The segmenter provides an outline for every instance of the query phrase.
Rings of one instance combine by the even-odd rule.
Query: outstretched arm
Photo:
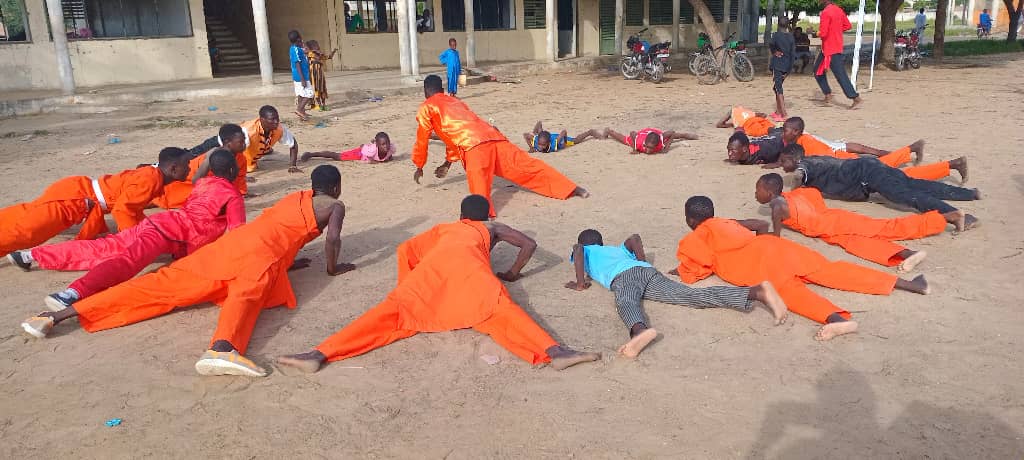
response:
[[[417,115],[417,123],[418,125],[415,143],[412,150],[412,160],[417,169],[414,173],[414,179],[418,184],[423,174],[423,168],[427,160],[427,151],[429,142],[433,129],[430,122],[431,118],[430,108],[425,104],[421,106]]]
[[[331,205],[325,237],[326,242],[324,249],[326,257],[326,271],[328,275],[335,276],[356,269],[355,265],[346,263],[339,264],[338,261],[340,255],[341,245],[341,240],[340,235],[342,228],[345,215],[345,206],[339,202]]]
[[[289,151],[289,165],[288,172],[295,173],[302,172],[297,166],[298,155],[299,147],[297,140],[295,140]]]
[[[757,219],[747,219],[743,220],[736,220],[739,224],[748,229],[754,232],[759,235],[769,233],[771,224],[765,220]]]
[[[192,181],[194,185],[201,179],[207,176],[209,172],[210,164],[210,159],[209,155],[212,151],[212,148],[211,151],[206,153],[204,159],[196,169]]]
[[[542,120],[538,121],[532,131],[534,135],[539,134],[542,130],[543,132]]]
[[[639,234],[634,234],[625,240],[624,244],[627,249],[634,254],[637,260],[642,261],[647,261],[643,245],[642,240]]]
[[[523,134],[526,144],[529,148],[528,153],[535,153],[534,139],[535,133],[525,133]]]
[[[576,281],[571,281],[566,283],[565,287],[574,290],[581,291],[590,287],[590,282],[586,280],[585,263],[585,254],[583,245],[579,244],[574,244],[572,257],[573,255],[574,270],[576,277]]]
[[[778,196],[769,203],[772,213],[772,229],[771,233],[776,236],[780,236],[782,227],[782,222],[790,217],[789,209],[786,200]]]
[[[716,124],[716,128],[733,128],[734,124],[730,120],[732,115],[731,110],[720,120]]]
[[[537,247],[537,243],[531,238],[525,234],[513,228],[497,222],[488,224],[493,234],[493,239],[492,246],[501,240],[519,248],[520,250],[515,261],[508,271],[496,274],[498,277],[506,281],[516,281],[522,277],[520,273],[522,269],[532,257]]]

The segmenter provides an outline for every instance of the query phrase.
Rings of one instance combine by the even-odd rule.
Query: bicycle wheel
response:
[[[624,57],[620,64],[620,70],[623,76],[627,79],[637,79],[642,71],[641,67],[638,63],[637,60],[632,57]]]
[[[698,58],[696,64],[698,81],[702,84],[709,84],[709,85],[718,83],[721,76],[721,70],[717,61],[712,57],[708,55],[703,55]]]
[[[747,54],[738,54],[733,57],[732,66],[732,73],[736,80],[744,82],[748,82],[754,80],[754,68],[752,63],[746,55]]]
[[[688,66],[690,71],[693,75],[697,75],[697,69],[696,65],[697,61],[702,54],[696,53],[691,53],[689,59]]]

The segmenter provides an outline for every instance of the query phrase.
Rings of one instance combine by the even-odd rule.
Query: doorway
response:
[[[576,0],[557,0],[558,50],[558,57],[560,58],[576,56]]]

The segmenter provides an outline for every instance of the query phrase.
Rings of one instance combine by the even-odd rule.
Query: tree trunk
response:
[[[934,23],[935,29],[933,41],[933,57],[936,59],[944,59],[944,42],[949,0],[938,0],[935,19]]]
[[[895,17],[903,0],[879,0],[880,28],[881,40],[879,46],[879,62],[892,64],[895,60],[894,55],[895,25],[896,24]]]
[[[714,48],[718,48],[724,44],[723,38],[720,30],[710,10],[707,6],[704,0],[689,0],[697,14],[705,29],[705,32],[708,34]]]
[[[1018,5],[1014,9],[1013,0],[1003,0],[1009,14],[1009,28],[1007,38],[1007,42],[1014,42],[1017,38],[1017,30],[1019,26],[1021,11],[1024,10],[1024,0],[1019,0]]]

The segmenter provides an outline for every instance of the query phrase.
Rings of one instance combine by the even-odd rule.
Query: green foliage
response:
[[[1024,52],[1024,41],[1019,41],[1007,42],[1003,40],[967,40],[963,41],[944,42],[944,52],[946,57],[955,56],[964,56],[981,55],[1003,53]],[[932,44],[928,44],[922,47],[930,52],[932,48]]]
[[[787,15],[791,17],[798,13],[803,12],[810,16],[815,16],[819,14],[823,8],[820,0],[786,0],[786,7]],[[835,3],[848,13],[856,12],[859,8],[859,0],[836,0]],[[865,5],[865,12],[873,12],[875,7],[875,0],[866,0]],[[763,14],[767,11],[767,0],[760,0],[760,5]],[[779,0],[775,0],[775,7],[778,8],[779,4]],[[777,10],[775,15],[778,16]]]
[[[7,31],[8,36],[14,37],[24,34],[25,30],[25,21],[21,0],[0,0],[0,17]]]

